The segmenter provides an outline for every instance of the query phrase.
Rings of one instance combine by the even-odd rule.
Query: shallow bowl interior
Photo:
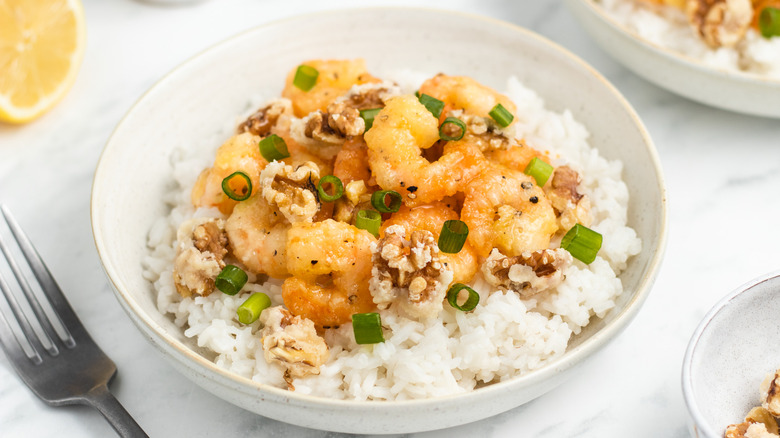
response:
[[[747,283],[729,294],[706,315],[691,339],[683,364],[683,392],[690,416],[699,436],[709,438],[721,438],[728,424],[741,423],[748,411],[759,404],[759,385],[767,374],[780,368],[780,324],[778,318],[780,314],[780,271]]]
[[[211,392],[242,407],[267,416],[305,426],[339,431],[383,433],[427,430],[465,423],[502,412],[530,400],[555,386],[574,367],[621,331],[638,311],[654,279],[664,250],[666,223],[665,191],[658,158],[649,136],[628,103],[600,75],[570,53],[531,32],[502,22],[450,12],[394,8],[349,10],[303,16],[266,25],[237,36],[202,53],[169,74],[143,96],[120,123],[105,148],[96,171],[91,205],[94,236],[99,255],[119,301],[139,328],[178,370]],[[200,355],[169,318],[157,312],[152,286],[143,279],[141,264],[148,230],[155,218],[168,213],[162,197],[171,188],[170,165],[173,150],[212,135],[247,109],[249,96],[259,93],[268,96],[279,95],[286,72],[306,58],[363,58],[375,74],[407,68],[432,74],[439,72],[469,75],[500,90],[512,74],[545,98],[547,107],[561,112],[567,109],[590,129],[592,141],[608,159],[621,159],[625,166],[624,176],[630,190],[629,221],[643,241],[643,252],[632,259],[621,277],[626,291],[606,318],[589,326],[573,340],[571,349],[562,358],[535,372],[467,394],[430,400],[375,403],[327,400],[268,387],[223,371]]]
[[[578,20],[599,46],[627,68],[649,81],[672,92],[707,105],[742,113],[776,118],[780,118],[780,80],[762,77],[758,75],[715,68],[693,58],[657,45],[638,36],[611,17],[598,5],[592,0],[566,0],[567,5]]]

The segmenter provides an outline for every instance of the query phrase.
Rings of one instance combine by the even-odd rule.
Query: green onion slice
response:
[[[447,300],[452,307],[465,312],[472,311],[477,305],[480,299],[479,294],[471,288],[461,283],[454,283],[447,292]],[[458,299],[460,292],[465,289],[468,293],[468,297],[465,302],[461,305],[458,304]]]
[[[499,103],[493,107],[489,113],[490,117],[497,123],[502,127],[507,127],[513,121],[514,117],[502,104]]]
[[[318,193],[320,199],[326,202],[332,202],[337,200],[342,197],[344,191],[344,187],[342,181],[337,177],[333,175],[326,175],[320,179],[317,186]],[[329,195],[325,190],[324,185],[330,183],[333,187],[333,195]]]
[[[768,38],[775,36],[780,36],[780,9],[773,7],[765,7],[761,12],[759,18],[759,28],[763,37]]]
[[[524,173],[534,178],[540,187],[544,186],[547,181],[551,175],[554,169],[551,165],[542,160],[537,157],[534,157],[525,168]]]
[[[238,201],[243,201],[249,198],[252,192],[252,184],[250,178],[245,172],[237,171],[225,178],[223,180],[221,185],[224,193],[231,199]],[[240,184],[239,189],[233,188]]]
[[[247,274],[240,268],[234,265],[226,265],[218,275],[215,280],[215,285],[218,290],[228,295],[236,295],[246,283],[248,279]]]
[[[421,94],[418,99],[420,103],[424,105],[433,115],[434,117],[439,118],[445,105],[443,102],[429,95],[425,94]]]
[[[378,313],[373,312],[371,313],[361,313],[352,315],[353,333],[357,344],[373,344],[380,343],[385,341],[382,330],[381,323],[381,319]]]
[[[448,220],[444,222],[438,241],[438,247],[442,252],[454,254],[459,252],[462,248],[467,238],[469,232],[467,224],[465,222],[458,220]]]
[[[380,236],[379,235],[379,230],[381,223],[381,216],[379,212],[372,210],[359,210],[356,216],[355,223],[356,228],[367,230],[376,237]]]
[[[441,140],[450,141],[456,141],[462,139],[466,132],[466,126],[464,122],[459,119],[455,117],[447,117],[444,121],[439,128],[439,136]],[[459,132],[455,135],[451,136],[445,133],[445,130],[451,129],[446,125],[453,125],[457,127]]]
[[[243,324],[251,324],[257,320],[263,310],[271,306],[271,299],[264,293],[254,293],[238,307],[237,312],[239,322]]]
[[[603,239],[601,234],[586,227],[578,223],[567,232],[562,239],[561,243],[561,247],[567,250],[574,257],[586,264],[590,264],[595,260],[596,256],[602,245]]]
[[[402,197],[398,192],[391,190],[380,190],[382,191],[377,191],[372,194],[371,201],[372,206],[378,211],[382,213],[393,213],[398,211],[402,203]],[[390,198],[390,203],[388,206],[385,199],[389,196]]]
[[[284,139],[275,134],[271,134],[259,142],[259,146],[261,154],[266,161],[271,162],[275,160],[281,160],[290,156]]]
[[[311,90],[314,86],[317,80],[319,73],[315,68],[310,66],[304,65],[300,65],[297,69],[293,81],[293,85],[302,90],[307,92]]]
[[[373,109],[365,109],[359,111],[360,117],[364,119],[365,123],[365,131],[368,131],[373,126],[373,122],[376,115],[380,112],[382,108],[375,108]]]

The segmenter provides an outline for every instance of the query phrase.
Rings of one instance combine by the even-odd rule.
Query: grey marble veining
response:
[[[504,19],[534,30],[568,48],[596,68],[622,92],[640,115],[657,145],[668,185],[670,220],[668,250],[655,286],[640,314],[619,337],[582,366],[571,380],[536,400],[492,418],[459,427],[412,435],[422,437],[480,436],[501,437],[656,437],[685,438],[688,432],[679,381],[681,361],[688,339],[702,316],[721,296],[749,279],[778,268],[780,202],[777,195],[780,184],[780,123],[774,120],[745,116],[702,106],[665,91],[627,71],[593,43],[559,1],[447,1],[426,1],[426,6],[462,10]],[[335,437],[344,435],[305,429],[251,414],[209,394],[173,370],[134,327],[111,293],[94,248],[89,221],[91,180],[98,157],[114,126],[145,91],[169,70],[205,48],[246,28],[301,12],[366,4],[358,0],[279,2],[248,0],[221,1],[211,0],[184,7],[158,7],[129,0],[84,0],[88,26],[88,47],[78,80],[69,94],[53,111],[33,123],[17,127],[0,125],[0,202],[7,203],[27,230],[93,337],[117,364],[120,372],[111,389],[151,436],[217,437],[221,436],[310,437]],[[112,429],[95,411],[82,407],[48,408],[20,383],[4,355],[0,355],[0,437],[51,436],[73,437],[112,436]],[[372,5],[418,5],[413,0],[375,0]]]

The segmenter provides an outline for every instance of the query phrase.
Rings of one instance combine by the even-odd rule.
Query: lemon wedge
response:
[[[32,120],[50,109],[61,100],[74,83],[85,50],[85,22],[83,8],[79,0],[0,0],[0,121],[22,123]]]

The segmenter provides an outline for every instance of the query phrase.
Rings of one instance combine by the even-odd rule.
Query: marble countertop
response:
[[[670,213],[668,250],[654,288],[639,315],[619,337],[582,366],[568,382],[532,402],[494,417],[459,427],[418,434],[414,436],[569,437],[687,437],[686,412],[680,387],[681,362],[689,337],[706,311],[726,293],[752,278],[780,268],[778,222],[780,206],[776,193],[780,187],[780,123],[776,120],[746,116],[706,107],[669,93],[627,71],[596,46],[561,2],[521,0],[430,0],[426,6],[478,13],[523,25],[563,45],[599,70],[625,95],[645,123],[658,148],[667,183]],[[110,389],[151,436],[289,436],[324,437],[338,434],[301,428],[254,415],[212,395],[177,373],[140,334],[117,302],[102,271],[92,239],[89,212],[91,181],[98,157],[113,128],[142,93],[168,71],[205,48],[246,28],[306,11],[366,5],[364,0],[313,1],[211,0],[174,8],[126,0],[84,0],[88,30],[88,47],[76,85],[53,111],[26,126],[0,125],[0,202],[7,204],[30,235],[89,332],[120,369]],[[111,428],[96,411],[81,407],[48,408],[20,382],[4,355],[0,354],[0,436],[9,437],[57,435],[63,437],[112,436]],[[373,0],[371,5],[417,5],[414,0]]]

